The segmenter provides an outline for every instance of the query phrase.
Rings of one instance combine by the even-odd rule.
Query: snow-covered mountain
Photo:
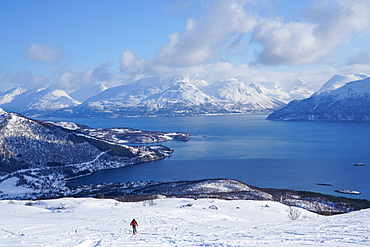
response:
[[[286,82],[285,83],[281,85],[277,84],[275,86],[275,90],[273,91],[276,91],[282,95],[284,96],[284,100],[289,102],[293,100],[299,100],[310,97],[314,92],[311,88],[306,85],[305,83],[298,79],[294,79],[294,80]]]
[[[344,76],[335,76],[328,81],[320,90],[309,98],[298,101],[292,101],[285,107],[276,111],[267,117],[272,120],[309,121],[370,121],[370,77],[360,80],[349,82],[347,81],[356,77],[356,79],[366,77],[363,75],[348,75]]]
[[[284,106],[293,99],[302,99],[310,96],[313,92],[303,82],[296,80],[286,84],[284,88],[277,84],[269,88],[257,83],[249,83],[232,78],[227,80],[208,82],[204,80],[190,79],[186,77],[181,76],[177,77],[156,77],[146,78],[130,83],[107,89],[104,84],[85,86],[70,94],[62,90],[57,90],[49,88],[25,90],[20,88],[16,88],[0,94],[0,107],[8,111],[14,111],[32,117],[40,116],[47,117],[116,117],[139,116],[168,116],[228,114],[243,113],[269,113]]]
[[[94,85],[96,84],[92,85],[91,85],[80,88],[72,93],[70,93],[70,95],[72,98],[81,102],[83,102],[89,98],[98,94],[102,92],[108,88],[103,84]]]
[[[212,84],[202,89],[210,95],[216,98],[221,105],[223,105],[226,110],[231,112],[236,110],[237,112],[239,107],[243,113],[250,111],[267,111],[275,108],[283,104],[283,102],[274,99],[266,95],[263,90],[264,88],[263,86],[256,83],[249,84],[245,82],[234,79],[229,79]]]
[[[259,85],[260,88],[265,95],[273,99],[278,100],[287,104],[291,101],[294,100],[299,100],[307,98],[311,96],[314,92],[311,88],[306,85],[305,83],[298,79],[282,84],[276,83],[270,83],[269,87]]]
[[[343,86],[347,83],[349,82],[356,81],[364,79],[368,77],[368,75],[364,74],[356,74],[346,73],[348,74],[339,75],[335,75],[326,82],[317,93],[321,93],[321,92],[334,90],[339,88]]]
[[[110,88],[97,95],[90,98],[78,106],[58,111],[52,116],[79,117],[115,117],[138,116],[169,116],[192,115],[226,114],[235,113],[251,113],[270,112],[274,109],[280,108],[285,103],[271,98],[265,94],[258,84],[249,84],[235,79],[214,83],[198,80],[190,80],[184,77],[170,78],[164,78],[156,77],[154,78],[147,78],[128,84]]]
[[[48,112],[52,112],[62,108],[77,106],[80,102],[70,97],[65,91],[61,90],[55,90],[48,88],[43,89],[34,89],[23,91],[21,89],[17,89],[4,95],[3,100],[0,105],[4,109],[7,111],[11,111],[21,113],[28,116],[37,116]]]
[[[299,100],[307,98],[311,96],[314,92],[311,88],[310,88],[303,82],[299,80],[294,80],[290,87],[287,89],[289,96],[292,100]]]
[[[24,92],[25,90],[21,88],[17,87],[19,88],[13,88],[4,92],[0,93],[0,105],[8,103],[13,101],[16,96]]]

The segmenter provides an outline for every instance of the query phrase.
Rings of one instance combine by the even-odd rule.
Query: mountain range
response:
[[[300,99],[308,97],[314,92],[302,82],[298,80],[292,81],[289,86],[284,88],[276,84],[271,89],[256,83],[248,83],[235,79],[230,79],[211,83],[204,80],[195,80],[180,76],[178,77],[157,77],[145,78],[128,84],[107,88],[102,84],[85,87],[69,94],[62,90],[57,90],[49,88],[24,90],[18,87],[0,94],[0,107],[7,111],[12,111],[33,117],[122,117],[145,116],[168,116],[201,115],[243,113],[268,113],[285,105],[292,99]]]
[[[349,74],[335,75],[326,82],[316,93],[304,83],[297,79],[280,85],[275,83],[269,87],[256,83],[248,83],[234,78],[213,82],[188,78],[183,76],[173,77],[158,77],[144,78],[137,81],[109,88],[102,84],[83,87],[69,94],[62,90],[48,88],[27,90],[20,88],[16,88],[0,93],[0,107],[7,111],[17,112],[29,117],[100,118],[175,116],[213,115],[257,113],[270,114],[267,119],[274,120],[307,121],[370,121],[368,75],[366,74]]]
[[[301,121],[370,121],[370,77],[364,74],[348,74],[346,75],[338,75],[334,76],[317,92],[307,99],[291,101],[286,107],[275,111],[266,118],[272,120]]]

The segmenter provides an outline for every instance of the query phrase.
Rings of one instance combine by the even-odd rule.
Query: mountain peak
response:
[[[328,80],[321,88],[317,93],[334,90],[339,88],[343,86],[347,83],[349,82],[361,80],[366,78],[368,76],[365,74],[358,74],[346,73],[348,74],[337,75],[339,74],[335,75]]]
[[[6,111],[1,108],[0,109],[0,115],[3,115],[7,113]]]
[[[31,116],[37,116],[43,113],[54,111],[63,108],[80,105],[80,102],[74,99],[65,92],[64,90],[47,88],[42,88],[38,89],[31,89],[20,93],[15,95],[12,100],[10,100],[6,103],[0,105],[4,110],[9,111],[19,112]]]
[[[25,90],[21,88],[17,87],[18,88],[13,88],[9,90],[2,93],[0,93],[0,105],[5,104],[10,102],[18,95],[24,92]]]
[[[107,89],[108,89],[104,84],[100,83],[101,84],[97,84],[86,86],[87,87],[82,87],[70,94],[71,97],[81,102],[83,102],[87,100],[87,99],[104,91]]]

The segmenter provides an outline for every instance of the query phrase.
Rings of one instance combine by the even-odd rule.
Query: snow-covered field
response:
[[[36,201],[12,201],[6,200],[0,201],[1,220],[0,225],[0,246],[111,246],[263,246],[370,246],[370,210],[364,210],[341,215],[326,217],[318,215],[299,209],[299,219],[291,220],[288,216],[289,208],[277,202],[265,201],[233,201],[202,199],[160,199],[152,201],[129,203],[119,203],[115,200],[83,198],[65,198],[63,199]],[[139,223],[138,235],[132,235],[129,223],[134,217]]]

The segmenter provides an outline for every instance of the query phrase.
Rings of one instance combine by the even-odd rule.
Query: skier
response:
[[[138,224],[135,219],[133,219],[130,224],[132,226],[133,230],[133,235],[136,235],[137,233],[137,228]]]

